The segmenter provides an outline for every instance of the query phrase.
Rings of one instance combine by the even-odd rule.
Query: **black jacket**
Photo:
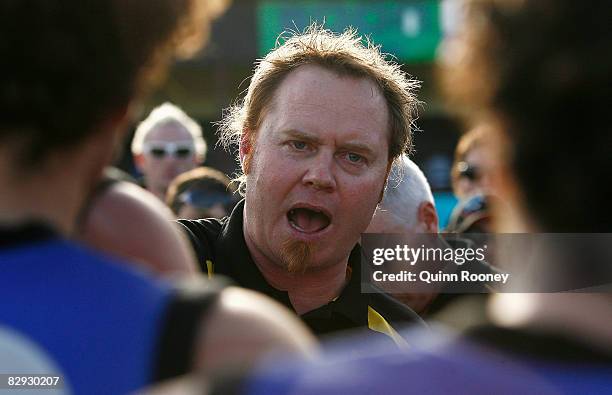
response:
[[[198,260],[203,271],[212,274],[220,274],[228,277],[240,286],[258,291],[294,310],[287,293],[272,287],[265,279],[253,261],[244,239],[243,230],[243,219],[244,201],[240,201],[229,217],[219,220],[215,219],[183,220],[178,221],[189,237],[197,255]],[[374,290],[370,293],[362,293],[360,269],[361,249],[357,244],[349,256],[349,265],[350,279],[340,295],[334,300],[301,316],[302,320],[319,336],[342,330],[361,328],[367,328],[394,337],[393,329],[388,330],[387,326],[397,326],[417,323],[423,325],[423,322],[416,313],[379,290]]]

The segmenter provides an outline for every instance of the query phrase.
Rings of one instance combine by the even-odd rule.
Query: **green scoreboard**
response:
[[[312,22],[323,23],[326,28],[339,32],[350,26],[357,28],[360,34],[369,36],[375,44],[381,44],[383,52],[392,54],[404,62],[431,62],[434,58],[437,47],[442,37],[442,30],[440,20],[440,5],[438,0],[354,1],[325,1],[321,0],[301,1],[288,1],[267,0],[258,2],[257,11],[258,53],[263,56],[274,47],[279,34],[287,30],[302,30]]]

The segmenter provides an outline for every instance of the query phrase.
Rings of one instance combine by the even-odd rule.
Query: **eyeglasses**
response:
[[[185,159],[190,157],[194,154],[195,150],[193,143],[177,142],[155,142],[151,141],[144,144],[143,149],[144,153],[160,160],[168,155],[171,155],[179,159]]]
[[[481,171],[479,167],[470,164],[464,161],[462,161],[457,164],[457,169],[459,178],[466,178],[471,181],[477,181],[481,176]]]

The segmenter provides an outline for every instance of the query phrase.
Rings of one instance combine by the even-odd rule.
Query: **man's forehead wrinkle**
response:
[[[318,139],[320,142],[329,134],[333,134],[331,130],[312,130],[320,125],[315,122],[310,122],[313,118],[313,113],[322,116],[321,110],[328,112],[328,116],[333,117],[337,114],[339,118],[347,109],[331,109],[319,103],[301,103],[298,107],[295,103],[291,103],[292,105],[284,107],[282,104],[277,107],[274,118],[270,118],[275,129],[283,135],[290,135],[308,137],[312,140]],[[351,128],[343,130],[348,133],[346,141],[336,142],[338,146],[347,147],[351,147],[373,151],[369,137],[375,135],[377,131],[369,128],[365,124],[347,125],[343,126]],[[324,133],[318,137],[317,133]],[[384,127],[387,127],[387,123],[384,123]]]
[[[276,127],[281,131],[295,131],[295,134],[302,134],[305,136],[311,136],[316,139],[315,135],[309,132],[310,129],[317,126],[317,122],[310,122],[313,118],[313,113],[320,117],[324,115],[318,109],[325,109],[331,116],[336,115],[341,116],[346,113],[346,109],[334,110],[320,104],[308,103],[304,103],[301,107],[295,106],[284,109],[280,106],[278,113],[279,117],[276,120]],[[375,132],[375,130],[366,129],[366,126],[362,124],[355,124],[350,126],[350,129],[343,131],[351,133],[358,133],[367,132],[368,135]],[[360,140],[351,138],[350,140],[358,144]],[[318,130],[315,132],[330,132],[330,130]],[[333,124],[337,127],[342,126],[338,124]],[[312,111],[311,109],[317,110]]]
[[[375,106],[369,103],[357,102],[345,101],[342,107],[338,106],[336,102],[333,102],[334,106],[330,106],[333,100],[329,100],[329,104],[325,102],[326,96],[319,96],[320,101],[316,102],[311,102],[303,97],[299,97],[287,100],[282,104],[291,104],[282,109],[282,114],[286,116],[290,114],[295,115],[300,115],[311,116],[312,113],[322,114],[327,112],[337,116],[340,116],[351,110],[357,110],[362,111],[367,109],[363,107],[370,107],[371,111],[375,109]]]
[[[308,81],[306,87],[315,89],[321,86],[325,87],[325,80],[335,80],[345,82],[349,84],[354,88],[361,88],[366,96],[373,97],[378,95],[382,97],[382,90],[375,81],[370,78],[341,74],[323,67],[316,65],[305,65],[299,67],[288,74],[286,78],[280,83],[279,90],[286,89],[299,93],[303,90],[296,88],[295,80],[300,77]],[[370,92],[368,96],[366,92]]]

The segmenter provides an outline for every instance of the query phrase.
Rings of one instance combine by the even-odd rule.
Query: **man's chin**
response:
[[[313,255],[313,246],[306,242],[300,240],[288,239],[283,242],[281,249],[281,259],[285,268],[286,268],[289,273],[302,274],[306,272],[310,265],[310,261]]]

